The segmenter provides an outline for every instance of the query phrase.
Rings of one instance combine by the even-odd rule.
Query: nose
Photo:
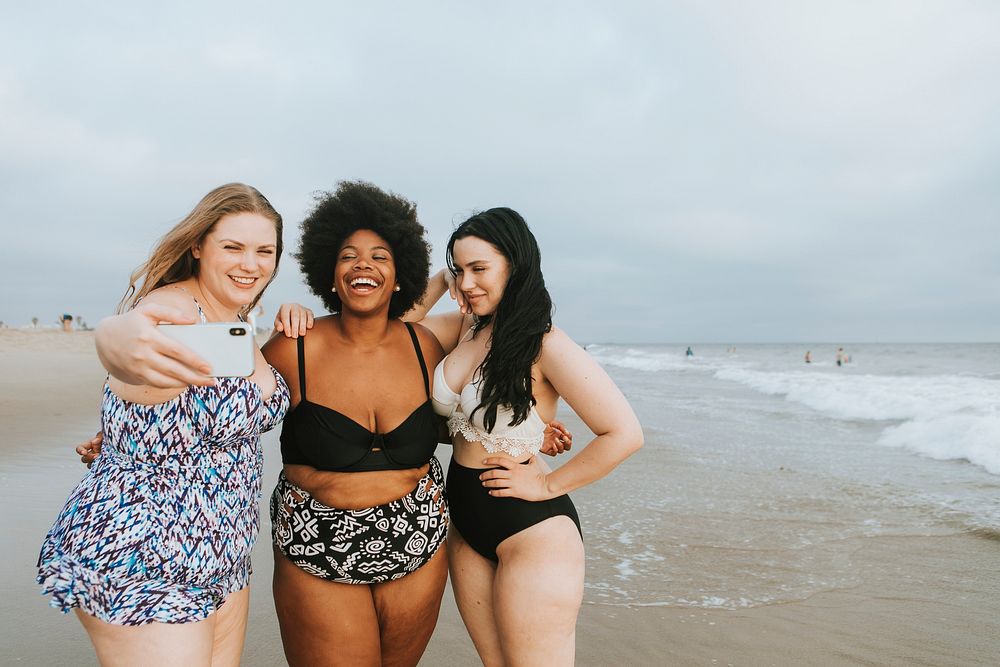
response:
[[[461,275],[458,286],[460,290],[465,291],[469,290],[474,286],[474,282],[471,271],[464,271]]]
[[[241,268],[250,271],[256,269],[259,263],[259,259],[256,252],[252,250],[243,253],[241,261]]]

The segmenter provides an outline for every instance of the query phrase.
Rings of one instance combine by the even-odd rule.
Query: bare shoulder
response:
[[[595,367],[599,367],[595,360],[562,329],[553,325],[549,332],[544,335],[542,342],[542,347],[536,367],[540,372],[543,379],[550,380],[558,376],[576,375],[591,376]]]
[[[280,332],[274,332],[268,341],[261,347],[261,351],[268,362],[275,367],[284,366],[287,361],[294,358],[296,354],[296,339],[289,338]]]
[[[443,357],[444,353],[442,345],[435,333],[428,328],[419,323],[410,324],[416,333],[421,349],[430,361],[431,358],[438,360]]]
[[[564,330],[554,325],[544,336],[542,342],[542,350],[541,354],[544,356],[550,353],[557,353],[575,350],[584,351]]]

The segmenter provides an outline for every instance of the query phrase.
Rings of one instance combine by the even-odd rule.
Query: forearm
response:
[[[640,429],[631,432],[613,433],[602,435],[596,438],[563,465],[546,476],[546,484],[553,498],[568,493],[598,480],[605,476],[642,446],[644,440]]]
[[[445,294],[449,291],[447,282],[445,277],[445,273],[449,269],[442,269],[437,272],[429,279],[427,289],[419,301],[408,311],[403,315],[401,319],[408,322],[418,322],[422,321],[433,307],[441,298]]]

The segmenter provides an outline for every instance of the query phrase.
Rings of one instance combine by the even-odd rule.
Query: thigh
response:
[[[212,667],[239,667],[244,644],[248,615],[250,590],[248,586],[241,590],[233,593],[227,597],[224,604],[213,614],[215,621],[213,636]]]
[[[382,665],[386,667],[411,666],[418,663],[434,630],[437,621],[448,572],[448,561],[446,549],[440,547],[433,557],[416,571],[396,580],[372,585],[373,597],[379,624],[382,659]]]
[[[568,516],[556,516],[536,524],[504,540],[498,548],[499,563],[494,588],[494,612],[505,659],[508,665],[532,664],[573,665],[576,622],[583,596],[584,572],[584,549],[577,526]]]
[[[90,637],[102,667],[129,667],[135,665],[155,667],[210,667],[212,663],[213,638],[215,622],[214,614],[207,619],[193,623],[171,624],[153,622],[138,626],[124,626],[107,623],[76,608],[77,616]]]
[[[493,590],[496,567],[492,561],[484,557],[471,547],[452,524],[447,543],[453,593],[462,618],[483,664],[489,667],[503,664],[503,660],[493,607]]]
[[[375,609],[370,586],[331,582],[307,573],[287,559],[279,550],[274,549],[273,595],[286,659],[291,667],[321,665],[380,666],[381,660],[378,619]]]

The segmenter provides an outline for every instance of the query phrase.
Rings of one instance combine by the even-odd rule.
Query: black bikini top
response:
[[[422,466],[428,462],[435,452],[438,438],[438,418],[432,408],[427,367],[415,332],[409,323],[404,323],[410,335],[422,372],[428,400],[420,405],[397,427],[386,433],[373,433],[352,419],[333,409],[310,401],[306,397],[305,362],[303,337],[297,338],[299,380],[301,400],[285,417],[280,438],[283,463],[309,465],[319,470],[349,472],[408,469]]]

